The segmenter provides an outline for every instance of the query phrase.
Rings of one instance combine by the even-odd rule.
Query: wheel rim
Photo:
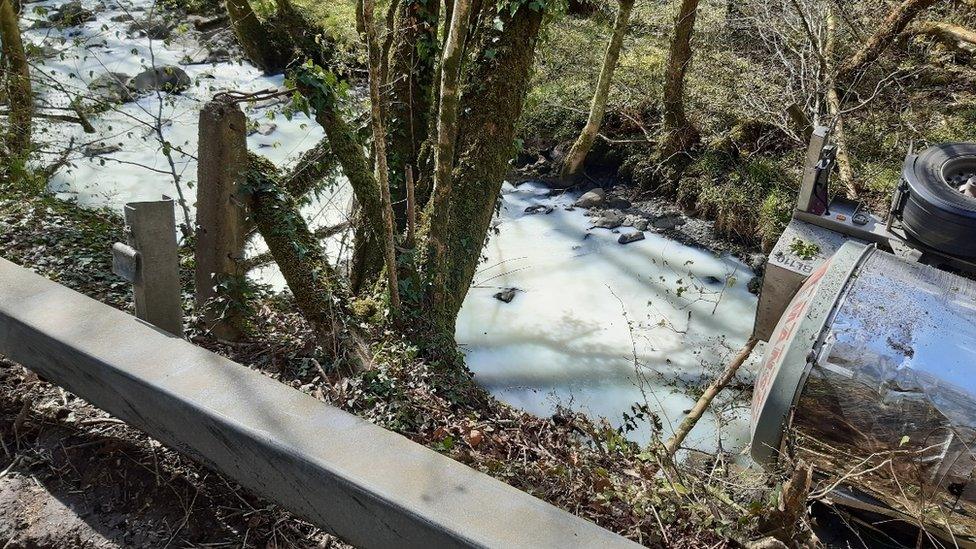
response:
[[[963,186],[969,183],[974,186],[974,191],[976,191],[976,156],[969,156],[951,159],[944,164],[941,175],[943,182],[952,189],[969,200],[976,202],[976,198],[963,191]]]

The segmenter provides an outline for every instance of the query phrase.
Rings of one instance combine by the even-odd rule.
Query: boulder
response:
[[[162,18],[157,17],[150,19],[138,20],[131,23],[128,28],[128,32],[132,35],[139,35],[147,37],[154,40],[163,40],[168,39],[172,31],[172,27]]]
[[[101,143],[90,145],[83,148],[82,153],[85,157],[93,158],[118,152],[123,148],[116,144],[107,144],[104,142]]]
[[[89,90],[97,101],[111,104],[127,102],[131,98],[127,83],[130,78],[127,74],[114,72],[109,72],[100,75],[93,79],[88,85]]]
[[[549,214],[554,211],[554,207],[550,205],[539,204],[525,208],[524,212],[527,214],[539,214],[537,213]]]
[[[128,89],[136,93],[145,93],[156,90],[177,93],[184,91],[191,85],[192,81],[184,70],[171,64],[159,67],[148,69],[130,79],[127,83]]]
[[[655,219],[652,223],[653,227],[664,230],[669,230],[685,224],[686,220],[679,216],[666,216]]]
[[[268,136],[275,132],[278,126],[274,123],[262,123],[255,128],[254,133],[256,133],[264,136]]]
[[[53,25],[61,27],[69,27],[78,25],[84,22],[94,20],[95,16],[93,12],[84,8],[79,0],[74,0],[63,5],[48,16],[48,22]]]
[[[618,197],[612,197],[606,201],[605,207],[614,209],[625,210],[631,207],[632,203],[628,200]]]
[[[648,219],[640,218],[635,220],[632,226],[636,229],[640,231],[644,231],[648,229],[649,225]]]
[[[604,190],[600,188],[596,188],[585,193],[574,202],[574,206],[585,208],[591,208],[601,206],[605,200],[606,194]]]
[[[594,221],[593,226],[594,227],[609,229],[614,229],[621,226],[624,220],[624,216],[617,212],[610,211],[606,212]]]
[[[224,13],[211,16],[191,15],[187,16],[186,21],[192,25],[197,31],[207,31],[219,28],[229,26],[229,21],[228,16]]]
[[[618,243],[624,245],[645,239],[645,235],[641,230],[636,232],[626,233],[620,235],[618,239]]]

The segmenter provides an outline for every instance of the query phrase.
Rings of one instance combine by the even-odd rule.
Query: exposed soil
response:
[[[0,460],[0,545],[7,548],[130,547],[321,547],[345,546],[329,535],[202,466],[183,457],[154,440],[17,365],[0,360],[0,439],[3,455]]]

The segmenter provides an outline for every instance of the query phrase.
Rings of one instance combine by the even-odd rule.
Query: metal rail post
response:
[[[136,316],[170,333],[182,337],[183,331],[179,262],[173,198],[163,196],[161,200],[126,203],[124,210],[128,236],[128,245],[116,244],[113,248],[113,272],[133,283]]]

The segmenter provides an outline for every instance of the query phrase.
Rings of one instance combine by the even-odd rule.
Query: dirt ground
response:
[[[0,359],[0,543],[2,548],[225,547],[349,547],[331,536],[270,503],[252,495],[234,483],[164,447],[156,441],[19,366]]]

